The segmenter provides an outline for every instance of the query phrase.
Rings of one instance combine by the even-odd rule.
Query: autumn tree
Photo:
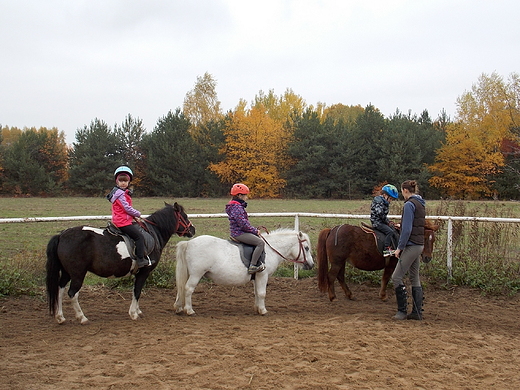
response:
[[[353,106],[344,105],[340,103],[324,108],[323,112],[323,116],[327,118],[331,118],[335,122],[343,121],[346,124],[352,124],[356,121],[359,116],[363,114],[364,108],[359,105]]]
[[[217,95],[216,88],[217,82],[207,71],[202,77],[198,76],[193,90],[189,91],[185,97],[182,111],[185,118],[188,119],[191,125],[191,132],[195,135],[197,134],[205,123],[218,121],[222,118],[221,105]]]
[[[515,83],[506,84],[498,74],[493,73],[489,75],[482,74],[477,83],[473,85],[471,91],[466,92],[457,99],[457,117],[455,123],[447,127],[446,135],[446,143],[438,150],[435,161],[429,168],[433,175],[430,181],[431,185],[440,189],[445,195],[456,198],[477,198],[494,195],[492,177],[503,170],[505,162],[501,147],[504,139],[511,139],[515,137],[513,130],[519,122],[518,103],[519,97],[515,88]],[[518,80],[518,76],[512,75],[511,81]]]
[[[234,182],[243,182],[249,186],[254,196],[263,197],[278,197],[286,181],[280,176],[284,166],[289,162],[286,153],[286,147],[291,133],[280,120],[273,119],[268,113],[267,109],[261,104],[256,104],[250,109],[246,109],[244,102],[241,102],[235,111],[227,116],[223,131],[226,142],[220,151],[224,158],[221,162],[210,165],[210,169],[218,175],[223,182],[230,184]]]
[[[277,96],[274,92],[274,90],[270,90],[266,95],[262,90],[256,95],[252,105],[253,106],[265,111],[268,116],[272,119],[283,123],[291,119],[292,115],[298,117],[302,115],[306,107],[305,100],[300,96],[294,93],[291,89],[287,89],[281,96]]]

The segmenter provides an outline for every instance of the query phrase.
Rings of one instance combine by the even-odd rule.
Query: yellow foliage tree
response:
[[[446,144],[437,152],[435,164],[428,167],[434,175],[430,180],[431,185],[442,190],[443,194],[449,197],[461,199],[473,199],[491,195],[490,184],[487,177],[497,172],[503,164],[503,156],[500,151],[496,149],[496,145],[465,131],[461,124],[452,124],[446,128]]]
[[[506,85],[500,75],[494,74],[488,75],[482,74],[477,84],[473,85],[471,92],[466,92],[457,99],[457,121],[446,129],[446,143],[438,150],[434,164],[428,167],[434,176],[430,179],[430,184],[442,190],[445,195],[456,198],[476,198],[492,195],[491,183],[488,176],[498,173],[504,165],[504,157],[500,149],[503,140],[515,138],[511,131],[518,122],[518,98],[510,84]]]
[[[210,169],[218,175],[222,181],[230,183],[242,182],[250,187],[252,195],[259,197],[279,197],[281,189],[285,186],[285,181],[281,176],[281,172],[288,161],[285,151],[290,137],[290,132],[283,124],[281,120],[276,120],[269,116],[265,107],[261,103],[256,104],[248,111],[243,100],[233,113],[228,114],[223,132],[227,141],[220,151],[226,158],[219,163],[210,165]]]

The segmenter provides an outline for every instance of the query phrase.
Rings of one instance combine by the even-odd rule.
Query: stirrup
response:
[[[259,272],[263,272],[261,271],[265,270],[265,264],[261,263],[258,266],[252,265],[249,266],[248,271],[249,274],[253,274]]]
[[[396,251],[389,248],[383,251],[383,256],[385,257],[394,256]]]

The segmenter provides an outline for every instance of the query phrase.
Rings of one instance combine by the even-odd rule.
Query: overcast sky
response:
[[[443,109],[453,118],[456,112],[456,99],[475,84],[481,74],[495,72],[507,79],[510,73],[520,73],[520,0],[510,0],[220,0],[0,0],[0,125],[14,127],[55,127],[65,132],[68,144],[74,142],[76,130],[99,118],[111,126],[121,123],[128,114],[142,119],[147,130],[152,131],[158,119],[182,105],[186,93],[194,88],[197,77],[209,72],[217,82],[216,90],[224,111],[234,109],[241,98],[251,102],[260,90],[281,95],[288,87],[311,105],[318,103],[366,106],[371,103],[387,117],[397,110],[419,114],[426,108],[434,120]]]

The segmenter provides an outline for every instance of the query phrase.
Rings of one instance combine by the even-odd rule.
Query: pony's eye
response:
[[[307,245],[305,248],[306,251],[309,251],[309,247]]]

